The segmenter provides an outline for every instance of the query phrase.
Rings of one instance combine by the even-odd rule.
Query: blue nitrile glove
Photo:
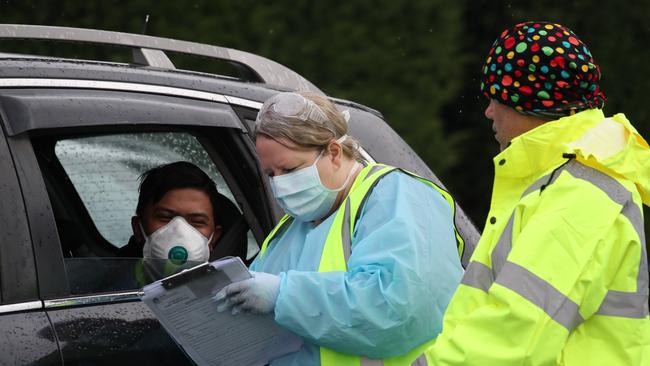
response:
[[[263,272],[252,272],[253,278],[233,283],[225,287],[212,298],[218,303],[217,311],[222,312],[230,309],[233,315],[241,312],[262,314],[272,312],[275,306],[279,291],[281,277]]]

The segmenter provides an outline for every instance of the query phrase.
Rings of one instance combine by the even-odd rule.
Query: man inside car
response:
[[[206,173],[190,162],[176,162],[154,168],[142,174],[136,213],[131,220],[133,235],[126,246],[122,248],[121,255],[131,257],[142,257],[146,260],[171,260],[179,264],[187,262],[206,262],[210,258],[210,253],[221,236],[222,228],[217,219],[217,206],[218,192],[215,184]]]

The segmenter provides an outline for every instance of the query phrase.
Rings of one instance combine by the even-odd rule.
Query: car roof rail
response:
[[[174,65],[163,51],[167,51],[200,56],[232,62],[244,66],[257,77],[257,81],[299,91],[310,91],[323,95],[325,94],[313,84],[303,77],[287,67],[269,59],[250,53],[234,49],[181,40],[120,32],[80,28],[17,24],[0,24],[0,39],[17,39],[40,40],[56,42],[72,42],[120,46],[132,48],[133,52],[134,63],[142,65],[168,69],[175,69]]]

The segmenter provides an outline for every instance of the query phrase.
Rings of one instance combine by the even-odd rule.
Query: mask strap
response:
[[[145,241],[149,238],[148,237],[143,227],[141,222],[141,218],[138,219],[138,224],[141,231],[142,236],[144,237]]]
[[[331,192],[337,192],[342,190],[346,187],[354,173],[359,169],[360,163],[356,160],[354,164],[352,167],[348,173],[348,174],[343,184],[338,188],[334,189],[330,189],[324,186],[322,187],[325,189]]]
[[[320,159],[323,155],[325,151],[328,148],[322,149],[319,155],[312,165],[313,166],[317,165],[316,164]],[[335,141],[340,144],[341,144],[347,139],[348,135],[346,134],[345,134]]]

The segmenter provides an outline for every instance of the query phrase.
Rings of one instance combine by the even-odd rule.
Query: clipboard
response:
[[[217,313],[216,304],[212,298],[221,289],[231,283],[251,278],[251,274],[239,257],[229,257],[212,262],[205,263],[162,279],[144,287],[140,295],[143,302],[154,314],[172,338],[197,365],[266,365],[273,359],[298,350],[302,345],[302,339],[277,325],[273,318],[273,314],[260,315],[252,314],[242,314],[232,315],[228,312]]]
[[[196,279],[207,276],[217,271],[217,267],[206,262],[206,263],[196,266],[190,269],[184,270],[178,273],[165,278],[161,280],[161,283],[164,288],[168,290]]]

